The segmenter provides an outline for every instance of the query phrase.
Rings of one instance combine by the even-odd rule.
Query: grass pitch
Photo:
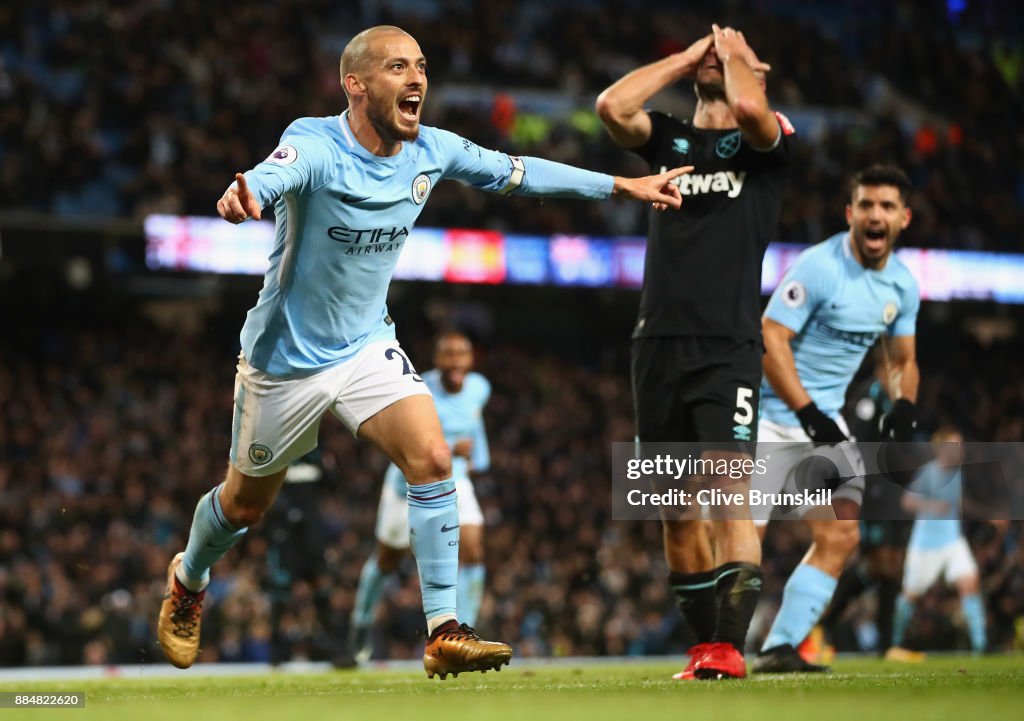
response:
[[[463,674],[444,682],[427,680],[423,672],[359,671],[300,675],[275,673],[240,677],[173,677],[153,679],[0,684],[0,691],[85,691],[87,698],[85,709],[1,710],[0,717],[63,720],[146,721],[196,719],[255,721],[324,721],[332,719],[435,721],[519,719],[526,721],[615,719],[619,721],[695,718],[756,719],[783,718],[787,721],[827,721],[925,718],[929,719],[1020,718],[1024,704],[1024,656],[980,658],[946,657],[911,666],[868,659],[838,661],[831,675],[799,676],[755,676],[742,681],[677,682],[670,679],[681,663],[652,662],[545,667],[514,662],[501,673]]]

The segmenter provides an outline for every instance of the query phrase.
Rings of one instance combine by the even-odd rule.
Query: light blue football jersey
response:
[[[387,290],[400,253],[433,187],[443,179],[455,179],[484,190],[530,195],[600,199],[612,194],[613,177],[535,158],[516,158],[483,148],[451,132],[422,125],[418,140],[403,143],[399,152],[392,157],[377,157],[360,145],[349,128],[347,112],[339,116],[298,119],[287,128],[276,151],[244,176],[263,208],[273,203],[277,235],[257,304],[249,312],[241,333],[241,347],[250,365],[279,377],[308,374],[343,361],[372,341],[396,337],[386,306]]]
[[[491,393],[491,385],[483,375],[475,372],[468,373],[459,392],[450,394],[442,384],[440,370],[432,369],[421,375],[433,396],[446,442],[451,448],[461,439],[472,439],[472,458],[468,460],[460,456],[452,456],[453,479],[467,478],[470,471],[487,471],[490,463],[489,446],[482,415]],[[392,463],[386,471],[385,482],[390,484],[395,491],[404,497],[408,488],[406,479],[397,466]]]
[[[938,514],[920,510],[917,514],[908,543],[908,547],[916,550],[929,550],[943,547],[957,541],[961,536],[961,524],[962,474],[959,466],[951,469],[942,468],[935,460],[923,466],[917,478],[908,487],[909,492],[921,494],[927,499],[941,501],[949,505],[949,509]]]
[[[882,270],[867,269],[854,258],[848,233],[840,233],[802,252],[772,295],[765,311],[765,316],[794,331],[792,348],[799,378],[813,401],[827,416],[837,416],[844,403],[847,388],[867,352],[881,335],[914,336],[920,301],[917,282],[904,264],[893,253]],[[800,427],[797,416],[775,393],[765,377],[761,389],[761,417],[783,426]]]

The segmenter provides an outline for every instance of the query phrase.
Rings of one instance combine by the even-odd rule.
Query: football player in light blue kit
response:
[[[874,165],[856,174],[851,182],[851,200],[845,211],[850,231],[836,235],[802,252],[773,294],[763,315],[765,353],[757,452],[767,458],[769,473],[753,479],[753,489],[772,483],[771,491],[797,489],[796,475],[811,455],[832,456],[838,467],[863,476],[863,462],[850,440],[840,413],[849,384],[869,349],[878,341],[892,347],[889,355],[890,377],[898,377],[893,410],[883,420],[883,436],[892,440],[908,440],[914,426],[919,373],[916,365],[915,326],[920,302],[917,283],[904,264],[891,252],[899,235],[909,224],[912,215],[907,203],[911,185],[904,171],[892,166]],[[754,672],[826,671],[826,667],[807,663],[796,650],[825,611],[847,559],[859,543],[858,514],[863,492],[863,477],[844,483],[833,495],[832,508],[805,509],[813,538],[812,546],[785,586],[782,604],[753,667]]]
[[[157,633],[166,658],[177,667],[190,667],[198,653],[202,599],[210,568],[271,507],[290,461],[314,449],[321,415],[330,410],[357,436],[376,445],[400,468],[410,485],[408,497],[411,548],[417,560],[429,636],[423,662],[429,677],[498,667],[511,659],[510,646],[481,640],[470,627],[455,620],[458,538],[446,530],[458,524],[451,457],[429,390],[400,348],[386,305],[387,290],[401,250],[435,183],[451,178],[494,193],[602,199],[617,194],[649,202],[658,208],[680,207],[679,189],[667,183],[690,169],[684,168],[640,179],[613,177],[543,160],[489,151],[452,133],[418,124],[427,88],[426,62],[416,40],[398,28],[378,25],[356,35],[341,56],[341,80],[350,107],[339,116],[298,119],[286,129],[277,148],[252,170],[239,175],[217,203],[218,213],[233,224],[261,216],[261,209],[273,204],[277,237],[260,295],[241,332],[230,462],[226,480],[199,500],[185,552],[172,558]]]
[[[902,643],[917,601],[940,576],[957,590],[969,633],[973,653],[983,653],[987,645],[985,608],[980,592],[978,568],[961,528],[962,479],[960,443],[964,440],[958,431],[949,427],[938,429],[932,436],[936,458],[922,468],[902,498],[902,505],[916,517],[908,544],[904,566],[903,588],[897,600],[893,631],[893,647],[887,651],[886,659],[900,661],[921,661],[925,655],[902,648]]]
[[[458,618],[470,626],[475,626],[484,590],[483,516],[469,472],[487,471],[490,464],[489,447],[482,414],[491,394],[490,382],[482,375],[473,371],[473,346],[466,336],[457,332],[445,332],[437,338],[434,351],[434,369],[421,374],[433,396],[444,435],[452,453],[452,474],[456,484],[459,536],[459,570],[456,605]],[[372,654],[370,631],[373,625],[375,608],[386,577],[396,571],[404,553],[409,547],[407,491],[408,485],[398,466],[392,463],[386,471],[379,505],[376,529],[377,552],[367,560],[362,569],[351,620],[353,650],[358,661],[367,662]]]

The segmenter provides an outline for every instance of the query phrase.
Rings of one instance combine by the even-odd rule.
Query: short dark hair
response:
[[[439,350],[444,341],[450,338],[459,338],[463,339],[472,346],[472,341],[467,334],[456,328],[445,328],[437,333],[434,337],[433,342],[433,348],[435,353]]]
[[[851,178],[850,191],[851,198],[856,193],[856,189],[861,186],[892,186],[897,188],[904,205],[908,204],[912,184],[907,174],[898,166],[890,164],[874,164],[858,172]]]

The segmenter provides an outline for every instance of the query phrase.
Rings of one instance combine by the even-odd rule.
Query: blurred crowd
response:
[[[375,23],[397,23],[417,37],[429,61],[432,85],[425,120],[504,151],[538,155],[618,174],[644,172],[642,162],[611,144],[591,111],[596,93],[636,66],[682,49],[705,32],[713,20],[741,28],[761,57],[773,65],[768,91],[774,105],[795,115],[801,138],[779,237],[792,242],[814,242],[841,228],[846,176],[873,161],[903,164],[915,181],[914,210],[918,215],[905,240],[919,246],[1017,250],[1024,202],[1021,114],[1022,27],[1010,3],[968,3],[956,13],[944,1],[883,3],[841,2],[721,3],[649,4],[579,0],[564,3],[451,0],[332,2],[328,0],[258,0],[222,15],[218,5],[194,0],[10,1],[0,6],[0,209],[75,215],[138,217],[154,212],[209,215],[233,172],[251,167],[272,150],[285,127],[295,116],[336,114],[344,105],[337,72],[339,53],[353,33]],[[643,234],[647,218],[636,204],[547,203],[492,197],[443,183],[420,224],[545,232]],[[680,86],[672,97],[655,102],[688,114],[693,92]],[[526,91],[540,89],[555,110],[538,110],[522,102]],[[445,94],[445,89],[464,88],[470,92]]]
[[[184,544],[196,498],[222,479],[229,442],[236,329],[229,319],[189,335],[125,315],[69,330],[12,330],[0,363],[0,665],[143,663],[162,660],[153,631],[168,561]],[[600,352],[480,343],[478,367],[493,382],[494,394],[485,414],[492,450],[492,469],[476,481],[486,519],[487,589],[479,624],[486,634],[512,643],[520,655],[682,653],[681,619],[668,592],[658,523],[611,521],[609,442],[631,440],[634,426],[623,339],[606,339]],[[385,461],[328,416],[321,427],[323,481],[285,488],[277,510],[214,568],[204,620],[202,660],[251,661],[335,658],[345,638],[360,566],[373,547],[373,524]],[[1024,354],[1019,344],[983,348],[965,336],[950,344],[947,331],[934,333],[944,352],[930,352],[927,336],[921,342],[923,430],[953,420],[971,440],[1024,441]],[[1024,529],[1019,521],[1000,533],[981,523],[967,527],[981,567],[993,650],[1007,650],[1024,641]],[[416,575],[411,561],[387,588],[377,622],[376,653],[379,658],[415,658],[422,652],[423,624]],[[766,593],[749,642],[756,643],[774,614],[786,576],[799,560],[809,540],[801,523],[773,525],[765,551]],[[967,637],[957,621],[955,596],[940,588],[930,593],[909,634],[910,646],[964,648]],[[873,598],[869,595],[844,618],[853,646],[872,651]],[[421,368],[429,363],[429,341],[416,335],[402,340]],[[296,507],[305,528],[298,536]]]

